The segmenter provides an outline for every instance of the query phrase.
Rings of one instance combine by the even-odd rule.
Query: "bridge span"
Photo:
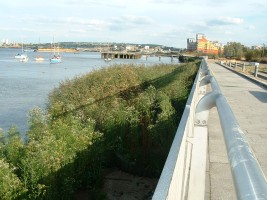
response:
[[[267,184],[266,180],[267,174],[267,92],[266,87],[261,86],[233,72],[210,60],[203,60],[190,95],[182,118],[172,145],[170,152],[153,196],[154,200],[168,199],[211,200],[231,200],[240,199],[244,200],[261,199],[267,199]]]

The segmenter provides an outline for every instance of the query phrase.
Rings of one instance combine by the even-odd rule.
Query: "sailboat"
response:
[[[40,55],[37,55],[35,58],[36,63],[37,62],[41,62],[44,61],[44,57]],[[40,36],[39,38],[39,44],[40,46]],[[39,46],[37,47],[39,48]]]
[[[25,54],[23,54],[24,50],[23,49],[23,41],[22,43],[22,53],[20,54],[19,52],[15,57],[15,59],[20,59],[21,62],[27,62],[28,60],[28,56]]]
[[[25,56],[27,57],[24,57],[20,58],[20,62],[28,62],[29,59],[27,55]]]
[[[62,62],[61,59],[61,55],[60,57],[59,52],[58,53],[56,56],[55,50],[56,46],[55,48],[54,38],[53,40],[54,50],[54,55],[53,55],[51,59],[50,57],[50,63],[52,64],[61,63]],[[59,50],[59,46],[58,48],[58,52]],[[51,45],[52,47],[52,44]]]

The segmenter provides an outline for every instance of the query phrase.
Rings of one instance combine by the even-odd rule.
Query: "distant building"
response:
[[[187,41],[187,50],[189,51],[193,51],[197,50],[197,43],[194,38],[188,38]]]
[[[213,42],[208,40],[207,37],[203,34],[202,33],[198,33],[197,35],[196,33],[196,39],[192,38],[188,38],[187,41],[187,51],[196,51],[201,52],[205,54],[217,54],[219,53],[219,49],[223,50],[223,45],[217,41]]]
[[[136,51],[137,49],[136,45],[127,45],[126,48],[127,51]]]
[[[116,45],[114,45],[112,49],[112,50],[117,51],[118,50],[118,46]]]
[[[262,49],[262,46],[260,45],[255,45],[250,47],[252,48],[250,49],[254,50],[258,50]]]
[[[163,49],[159,46],[157,47],[155,47],[154,50],[156,52],[163,52]]]

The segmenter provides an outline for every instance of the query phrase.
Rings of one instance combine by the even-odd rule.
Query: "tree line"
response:
[[[243,60],[256,62],[267,63],[267,49],[264,44],[262,48],[253,49],[245,46],[238,42],[230,42],[226,45],[225,45],[223,49],[219,49],[218,55],[212,54],[207,54],[209,55],[199,52],[196,53],[199,55],[208,56],[211,58],[225,58]]]
[[[228,43],[224,48],[224,50],[223,55],[228,58],[233,58],[240,59],[244,58],[248,61],[254,61],[263,62],[267,62],[267,49],[266,51],[264,44],[262,48],[258,49],[253,49],[246,47],[240,43],[236,42],[230,42],[232,43]]]

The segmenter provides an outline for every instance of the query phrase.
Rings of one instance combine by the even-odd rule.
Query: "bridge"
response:
[[[194,200],[230,200],[239,199],[243,200],[262,199],[267,199],[267,184],[266,180],[267,174],[267,98],[266,83],[259,82],[253,78],[245,78],[238,73],[234,73],[223,64],[218,64],[213,61],[203,59],[189,97],[171,148],[152,199],[154,200],[173,199],[181,200],[185,199]]]

